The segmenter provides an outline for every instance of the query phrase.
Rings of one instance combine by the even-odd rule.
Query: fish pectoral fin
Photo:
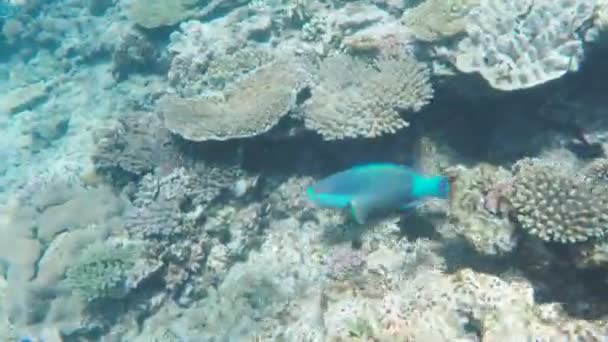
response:
[[[368,214],[366,209],[360,205],[358,201],[354,200],[351,203],[350,207],[351,213],[353,217],[358,224],[364,224],[367,219]]]
[[[367,220],[371,211],[372,211],[377,200],[376,196],[361,196],[353,199],[350,204],[351,213],[356,222],[360,224],[364,224]]]

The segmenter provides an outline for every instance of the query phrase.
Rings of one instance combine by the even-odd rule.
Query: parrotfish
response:
[[[362,224],[372,215],[413,207],[422,200],[432,197],[445,199],[449,197],[450,185],[448,177],[422,174],[407,166],[388,163],[374,163],[354,167],[332,175],[325,178],[308,188],[307,193],[309,199],[320,207],[342,209],[349,208],[355,221]]]

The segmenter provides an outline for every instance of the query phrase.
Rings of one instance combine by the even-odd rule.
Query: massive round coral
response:
[[[513,183],[513,189],[511,200],[517,220],[522,228],[546,241],[566,243],[582,242],[595,237],[602,237],[608,227],[608,198],[604,195],[604,189],[591,187],[591,184],[582,179],[567,174],[554,165],[530,161],[518,164],[518,172]]]

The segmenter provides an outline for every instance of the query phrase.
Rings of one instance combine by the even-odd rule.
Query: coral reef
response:
[[[296,96],[307,84],[307,75],[297,61],[277,61],[255,70],[220,95],[203,98],[180,98],[173,95],[164,96],[158,101],[156,109],[163,119],[166,128],[188,140],[194,141],[223,140],[255,136],[264,133],[269,130],[296,105]]]
[[[479,5],[480,0],[450,0],[446,1],[436,0],[428,0],[422,2],[415,7],[405,11],[401,19],[403,23],[412,31],[416,39],[427,41],[435,41],[459,34],[465,32],[466,22],[465,18],[472,9]]]
[[[592,238],[602,238],[605,234],[608,222],[607,207],[608,203],[605,194],[605,188],[593,188],[587,183],[579,178],[566,174],[555,165],[529,160],[524,160],[517,164],[517,172],[514,179],[512,193],[510,200],[515,210],[518,223],[531,234],[535,235],[546,241],[553,241],[565,243],[585,241]]]
[[[162,124],[158,118],[151,113],[139,112],[130,112],[113,124],[113,126],[96,131],[96,150],[92,157],[96,170],[101,174],[106,174],[118,180],[124,173],[139,176],[152,171],[155,167],[161,165],[163,160],[170,160],[175,157],[171,156],[168,133],[162,129]]]
[[[136,261],[142,254],[141,246],[137,246],[131,243],[126,245],[113,243],[109,242],[98,242],[86,247],[74,264],[70,265],[66,271],[66,284],[86,300],[91,301],[106,297],[113,298],[123,298],[128,290],[127,282],[128,276],[134,266]]]
[[[409,125],[400,115],[398,109],[418,111],[432,99],[433,90],[429,80],[429,70],[412,56],[401,54],[394,57],[390,56],[382,57],[375,61],[373,66],[366,65],[364,61],[345,55],[337,55],[329,57],[322,61],[319,69],[320,83],[312,89],[312,97],[305,109],[305,124],[307,128],[314,130],[327,140],[332,140],[361,137],[370,138],[393,133]]]
[[[226,25],[213,25],[192,20],[180,24],[180,30],[171,34],[168,50],[173,56],[168,74],[169,81],[178,94],[186,97],[195,96],[206,93],[212,90],[222,91],[225,84],[229,84],[237,80],[242,74],[253,71],[257,67],[264,65],[272,60],[270,52],[262,48],[247,46],[245,41],[234,36]]]
[[[560,77],[569,71],[577,71],[583,56],[583,37],[579,36],[579,30],[584,30],[584,23],[592,18],[594,7],[592,1],[542,1],[512,0],[508,1],[482,0],[479,5],[472,9],[465,19],[468,36],[459,43],[455,56],[455,65],[461,72],[479,72],[492,87],[502,90],[513,90],[532,87]]]
[[[160,54],[149,39],[140,32],[136,30],[130,30],[120,36],[112,53],[112,60],[113,64],[112,69],[113,74],[117,79],[121,80],[127,77],[129,73],[135,73],[148,70],[154,70],[156,62],[161,58]]]
[[[144,1],[146,0],[133,0],[128,7],[128,12],[131,20],[141,26],[150,29],[174,25],[188,18],[197,14],[197,5],[198,1],[194,0],[180,0],[176,1],[162,0]]]
[[[501,202],[506,194],[494,195],[492,191],[496,191],[497,184],[510,181],[511,173],[506,170],[488,165],[481,165],[471,169],[463,168],[448,171],[455,179],[452,183],[452,190],[447,225],[442,228],[454,231],[465,238],[476,250],[485,255],[493,255],[511,252],[517,245],[517,237],[515,233],[515,225],[508,219],[506,209]]]

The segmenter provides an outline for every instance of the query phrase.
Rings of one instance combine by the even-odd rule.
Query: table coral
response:
[[[158,113],[163,117],[166,128],[188,140],[192,141],[225,140],[255,136],[264,133],[269,130],[295,106],[297,93],[305,87],[307,78],[305,72],[297,62],[281,59],[252,72],[219,96],[199,98],[182,98],[172,95],[167,95],[158,100],[156,108]]]

